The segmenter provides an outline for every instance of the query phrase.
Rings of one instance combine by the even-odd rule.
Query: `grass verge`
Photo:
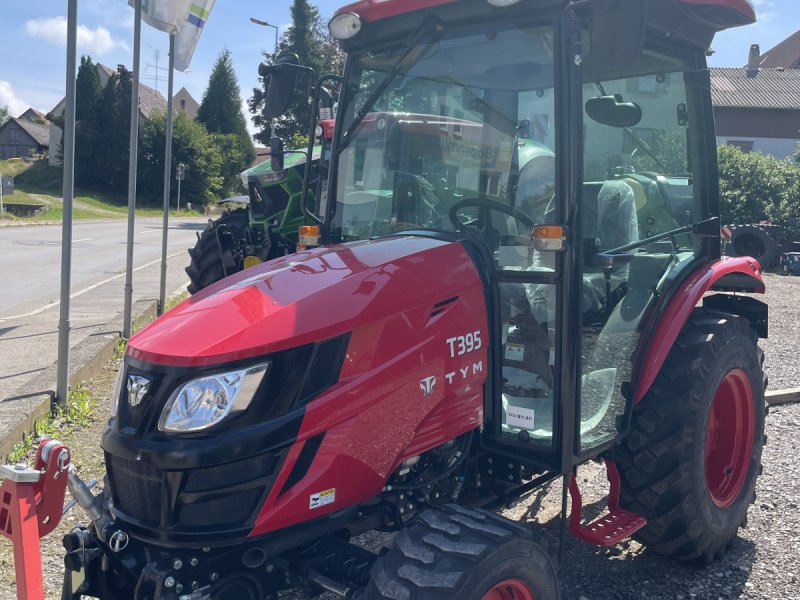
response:
[[[64,405],[56,405],[52,414],[37,421],[34,426],[34,431],[14,447],[8,458],[9,463],[13,464],[22,461],[35,448],[41,438],[46,435],[55,436],[63,436],[80,427],[84,427],[94,421],[93,412],[97,402],[83,385],[79,385],[76,389],[69,388],[67,400]]]

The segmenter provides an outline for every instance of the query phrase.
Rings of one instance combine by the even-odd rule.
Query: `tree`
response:
[[[225,49],[220,55],[213,69],[198,112],[197,120],[204,125],[209,133],[233,137],[216,139],[225,146],[224,163],[222,167],[223,182],[222,193],[227,196],[240,186],[239,173],[251,165],[255,158],[255,150],[247,129],[245,118],[242,112],[242,103],[240,89],[233,67],[229,50]]]
[[[178,163],[184,163],[187,167],[187,178],[182,182],[181,201],[199,205],[206,203],[218,197],[223,183],[221,172],[223,164],[222,152],[213,135],[208,133],[203,124],[194,121],[180,110],[173,119],[173,136],[171,172],[175,173]],[[140,136],[139,172],[137,182],[137,191],[146,203],[157,206],[162,202],[166,127],[166,115],[161,115],[142,122]],[[177,195],[174,183],[171,187],[173,199]],[[235,136],[227,135],[233,142],[237,143]]]
[[[83,56],[78,70],[76,82],[76,108],[75,178],[77,183],[84,185],[94,180],[95,170],[94,162],[99,136],[99,125],[98,114],[103,98],[103,91],[97,69],[90,56]]]
[[[92,166],[92,180],[112,192],[122,193],[127,189],[128,179],[130,116],[132,82],[131,73],[121,64],[117,71],[109,80],[105,87],[98,112],[98,139],[102,140],[102,144],[97,145]]]
[[[336,41],[332,40],[323,26],[318,8],[305,0],[293,0],[291,10],[292,24],[282,38],[279,47],[279,52],[292,52],[298,55],[301,64],[313,68],[317,78],[324,73],[333,72],[340,75],[343,62],[343,56]],[[277,134],[285,139],[290,139],[308,134],[311,116],[310,107],[307,101],[307,90],[312,84],[309,74],[302,73],[298,77],[298,82],[288,109],[277,121]],[[268,82],[262,79],[260,88],[254,88],[253,95],[248,102],[249,109],[253,116],[253,121],[260,132],[254,136],[260,143],[268,144],[270,135],[270,120],[264,118],[263,113]],[[264,56],[269,62],[275,58],[265,51]]]
[[[8,107],[6,106],[0,106],[0,126],[2,126],[9,118],[9,114]]]

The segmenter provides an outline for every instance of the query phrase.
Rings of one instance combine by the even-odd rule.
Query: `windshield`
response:
[[[353,132],[343,139],[337,172],[336,205],[331,230],[333,241],[353,241],[410,229],[454,230],[464,224],[475,225],[483,217],[482,230],[492,229],[496,237],[515,235],[523,226],[517,217],[494,209],[481,216],[480,201],[492,201],[522,212],[532,220],[539,220],[554,191],[555,147],[553,85],[553,39],[551,26],[505,26],[487,30],[485,25],[480,32],[446,32],[421,41],[415,48],[398,47],[382,52],[365,53],[351,58],[342,130]]]

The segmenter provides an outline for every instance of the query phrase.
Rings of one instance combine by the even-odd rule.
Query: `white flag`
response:
[[[206,21],[213,6],[215,0],[141,0],[142,10],[142,19],[151,26],[162,31],[176,34],[175,45],[175,69],[181,71],[187,71],[195,49]],[[134,7],[134,0],[129,0],[129,5]]]
[[[188,70],[196,47],[207,19],[214,4],[215,0],[195,0],[189,3],[189,9],[185,16],[184,22],[179,26],[179,30],[175,40],[175,69],[181,71]]]
[[[182,24],[186,21],[186,16],[189,11],[191,0],[141,0],[142,20],[155,28],[168,33],[178,33]],[[135,8],[135,0],[129,0],[129,5]]]

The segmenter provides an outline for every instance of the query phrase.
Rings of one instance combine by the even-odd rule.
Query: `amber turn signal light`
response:
[[[297,247],[297,250],[300,251],[319,246],[320,230],[319,226],[313,225],[306,225],[299,228],[299,239]]]
[[[535,225],[532,231],[533,247],[539,251],[561,251],[566,249],[567,232],[566,227],[553,225]]]

